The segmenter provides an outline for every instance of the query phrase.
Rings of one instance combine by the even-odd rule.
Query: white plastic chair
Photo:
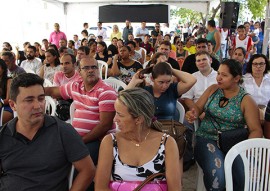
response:
[[[50,114],[48,115],[55,116],[56,110],[56,103],[53,98],[49,96],[45,96],[46,103],[45,106],[45,111],[47,114],[47,110],[49,113]]]
[[[34,71],[28,68],[25,69],[24,67],[25,72],[27,73],[31,73],[36,74]]]
[[[74,101],[73,101],[70,106],[70,124],[72,124],[74,116],[75,109],[75,105]]]
[[[197,180],[196,191],[206,191],[203,178],[204,175],[202,170],[198,163],[196,161],[197,167]],[[194,123],[195,133],[198,130],[199,126],[199,120],[195,120]]]
[[[74,165],[72,165],[69,175],[68,179],[69,178],[68,182],[69,190],[72,186],[74,173],[74,169],[75,169]]]
[[[182,104],[178,101],[177,100],[176,107],[177,111],[178,109],[179,115],[179,122],[183,123],[184,121],[185,113],[185,109]]]
[[[245,184],[244,191],[266,191],[270,190],[270,178],[269,174],[270,154],[270,140],[262,138],[252,138],[254,139],[249,139],[241,142],[232,147],[226,155],[224,164],[226,183],[226,190],[233,191],[232,165],[236,157],[240,155],[243,161],[245,174]]]
[[[149,62],[150,61],[146,61],[145,63],[144,61],[143,68],[144,69],[145,69]]]
[[[44,81],[43,86],[46,87],[52,87],[53,85],[51,81],[45,78]]]
[[[116,92],[118,92],[121,86],[124,90],[125,89],[127,85],[123,82],[120,80],[115,79],[111,78],[109,79],[105,79],[104,82],[111,86],[111,87],[115,89]]]
[[[100,78],[102,79],[103,74],[102,76],[103,67],[105,67],[104,78],[105,79],[107,79],[108,69],[108,64],[105,62],[101,60],[97,60],[99,68],[100,74]]]

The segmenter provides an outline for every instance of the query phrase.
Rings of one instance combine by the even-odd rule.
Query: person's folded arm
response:
[[[114,110],[113,112],[100,112],[100,123],[95,126],[91,131],[84,136],[82,138],[84,143],[86,143],[100,139],[102,139],[105,134],[112,128],[113,124],[113,119],[115,115],[115,114]]]
[[[111,173],[113,162],[113,148],[112,139],[111,135],[108,135],[102,140],[99,151],[99,156],[97,169],[95,177],[95,190],[98,191],[110,191],[109,187],[108,187],[111,177]]]
[[[263,135],[262,129],[261,127],[259,113],[259,109],[257,105],[253,99],[248,95],[246,95],[242,100],[241,105],[241,109],[243,113],[247,125],[249,130],[249,138],[261,138]]]
[[[72,184],[70,191],[85,191],[90,184],[93,180],[95,175],[95,167],[92,160],[90,156],[88,155],[82,159],[72,163],[78,173],[75,179]]]
[[[179,153],[177,145],[175,141],[172,137],[168,137],[165,146],[165,151],[166,149],[165,158],[166,174],[166,178],[168,189],[168,191],[182,191],[182,182],[183,170],[182,165],[183,161],[181,158],[179,161]]]

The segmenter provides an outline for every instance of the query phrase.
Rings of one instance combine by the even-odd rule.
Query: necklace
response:
[[[150,133],[151,129],[149,129],[149,130],[144,139],[144,140],[139,143],[137,143],[133,140],[129,138],[132,143],[137,147],[139,147],[141,143],[145,141],[147,138],[147,137]]]

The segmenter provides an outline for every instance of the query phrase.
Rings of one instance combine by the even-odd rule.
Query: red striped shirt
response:
[[[84,85],[82,80],[73,82],[60,86],[60,92],[63,99],[73,99],[75,104],[75,109],[74,116],[72,124],[73,126],[82,137],[89,132],[99,124],[100,120],[100,112],[115,112],[114,105],[115,101],[117,97],[117,94],[113,88],[106,84],[100,79],[99,80],[96,85],[89,91],[85,91]],[[114,124],[112,128],[113,129],[115,128]]]

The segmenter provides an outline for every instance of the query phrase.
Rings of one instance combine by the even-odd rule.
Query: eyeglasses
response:
[[[259,68],[264,66],[266,64],[263,62],[259,63],[253,63],[251,64],[255,67],[259,67]]]
[[[197,48],[200,48],[198,49],[203,48],[207,48],[207,46],[197,46]]]
[[[156,26],[154,27],[159,28],[161,26]]]
[[[91,70],[95,70],[98,69],[98,66],[94,65],[90,66],[85,66],[80,69],[85,70],[87,71],[91,69]]]
[[[229,101],[229,99],[225,97],[221,97],[219,101],[219,107],[222,108],[223,108],[228,105]]]

